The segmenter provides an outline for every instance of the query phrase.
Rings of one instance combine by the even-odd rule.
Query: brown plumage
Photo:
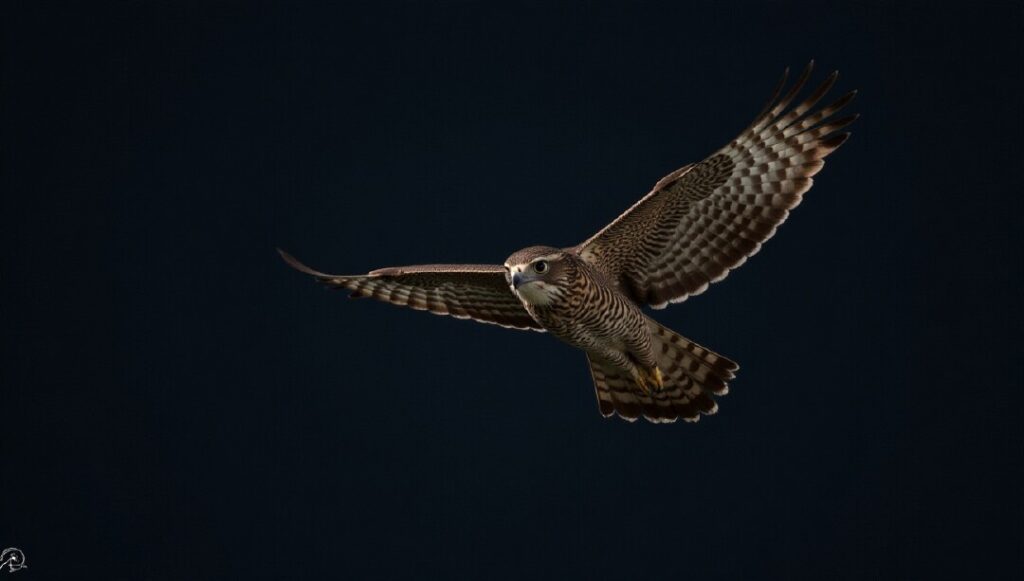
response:
[[[805,100],[789,108],[813,71],[810,63],[790,90],[780,97],[788,72],[784,75],[767,106],[737,138],[701,162],[684,166],[659,181],[652,191],[594,236],[573,248],[529,247],[512,254],[503,265],[425,265],[382,269],[356,276],[327,275],[310,269],[282,251],[282,256],[291,266],[331,286],[399,305],[515,328],[546,331],[586,352],[601,413],[634,420],[642,415],[652,422],[693,421],[718,410],[713,396],[725,395],[738,365],[658,324],[640,310],[645,305],[658,309],[704,291],[759,250],[811,186],[826,157],[849,137],[840,131],[857,117],[832,118],[855,97],[852,91],[826,107],[814,109],[838,78],[833,72]]]

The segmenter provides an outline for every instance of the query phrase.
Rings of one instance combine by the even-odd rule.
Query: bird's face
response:
[[[531,247],[513,254],[505,263],[507,281],[515,294],[525,303],[539,306],[548,305],[561,295],[571,270],[567,254],[561,250],[545,247]]]

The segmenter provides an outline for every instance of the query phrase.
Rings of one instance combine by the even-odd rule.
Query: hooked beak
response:
[[[511,283],[513,288],[517,289],[521,286],[528,283],[538,280],[538,277],[532,277],[525,274],[521,272],[514,272],[511,277]]]

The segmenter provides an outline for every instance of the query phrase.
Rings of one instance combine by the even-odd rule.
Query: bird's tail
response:
[[[718,411],[713,396],[725,395],[728,391],[727,382],[734,378],[739,365],[730,360],[693,342],[648,318],[648,326],[664,384],[662,388],[646,390],[639,385],[631,374],[601,360],[589,359],[600,411],[606,417],[616,414],[632,422],[641,415],[654,423],[670,423],[680,418],[691,423],[699,420],[701,414],[710,415]]]

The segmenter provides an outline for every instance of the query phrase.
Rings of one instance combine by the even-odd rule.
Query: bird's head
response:
[[[571,253],[556,248],[543,246],[533,246],[515,252],[504,263],[507,281],[515,294],[527,304],[541,306],[549,304],[563,295],[575,270]]]

